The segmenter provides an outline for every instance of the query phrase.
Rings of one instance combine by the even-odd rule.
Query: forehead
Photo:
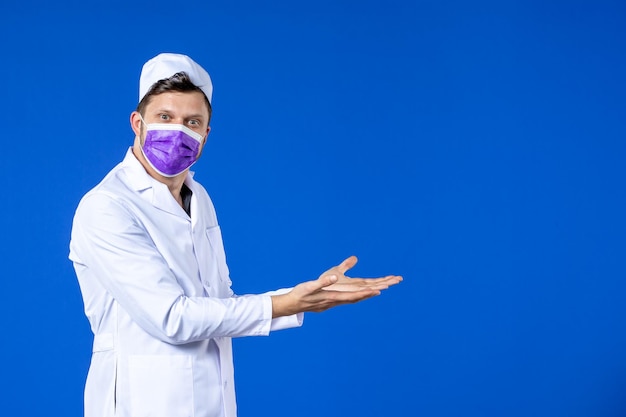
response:
[[[180,117],[202,115],[208,118],[209,114],[208,108],[203,93],[198,91],[193,91],[189,92],[165,92],[151,97],[151,98],[145,109],[147,115],[166,111]]]

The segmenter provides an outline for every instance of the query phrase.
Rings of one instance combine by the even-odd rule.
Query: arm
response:
[[[125,205],[113,197],[99,192],[84,198],[77,212],[72,231],[72,258],[81,274],[80,279],[97,282],[98,286],[88,285],[94,291],[86,297],[86,301],[100,297],[112,297],[138,325],[154,337],[167,343],[178,344],[220,336],[232,337],[269,334],[271,322],[271,300],[269,296],[255,295],[249,297],[220,299],[200,296],[188,297],[171,269],[140,222]],[[104,314],[100,307],[96,314]]]

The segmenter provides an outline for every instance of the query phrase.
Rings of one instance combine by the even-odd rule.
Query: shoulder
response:
[[[138,198],[138,193],[130,186],[127,173],[123,164],[119,164],[114,168],[104,177],[100,183],[90,190],[83,196],[78,205],[75,216],[89,217],[106,212],[125,213],[130,213],[129,206],[132,205],[132,201]]]
[[[74,218],[74,227],[92,225],[98,225],[98,227],[109,227],[114,224],[122,222],[127,222],[134,223],[135,216],[131,207],[127,199],[120,195],[109,190],[104,187],[97,187],[86,194],[79,203]]]

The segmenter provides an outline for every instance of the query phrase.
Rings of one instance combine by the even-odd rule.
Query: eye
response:
[[[200,126],[200,121],[196,119],[190,119],[188,122],[188,124],[194,127]]]
[[[159,115],[159,118],[164,121],[166,121],[170,120],[170,118],[168,114],[163,113]]]

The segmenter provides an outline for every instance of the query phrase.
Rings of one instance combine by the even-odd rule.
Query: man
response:
[[[94,334],[93,354],[85,389],[85,417],[121,416],[126,417],[158,416],[169,417],[236,417],[231,337],[266,335],[271,331],[302,325],[303,312],[318,311],[367,299],[401,280],[398,276],[367,279],[348,278],[344,274],[357,262],[354,256],[325,272],[316,280],[301,283],[292,288],[259,295],[237,296],[233,294],[220,231],[213,205],[205,189],[194,180],[189,168],[200,156],[210,130],[212,86],[208,73],[186,55],[161,54],[144,64],[140,78],[139,104],[129,117],[135,139],[124,160],[81,200],[74,218],[70,247],[70,258],[74,264],[84,301],[85,311]]]

